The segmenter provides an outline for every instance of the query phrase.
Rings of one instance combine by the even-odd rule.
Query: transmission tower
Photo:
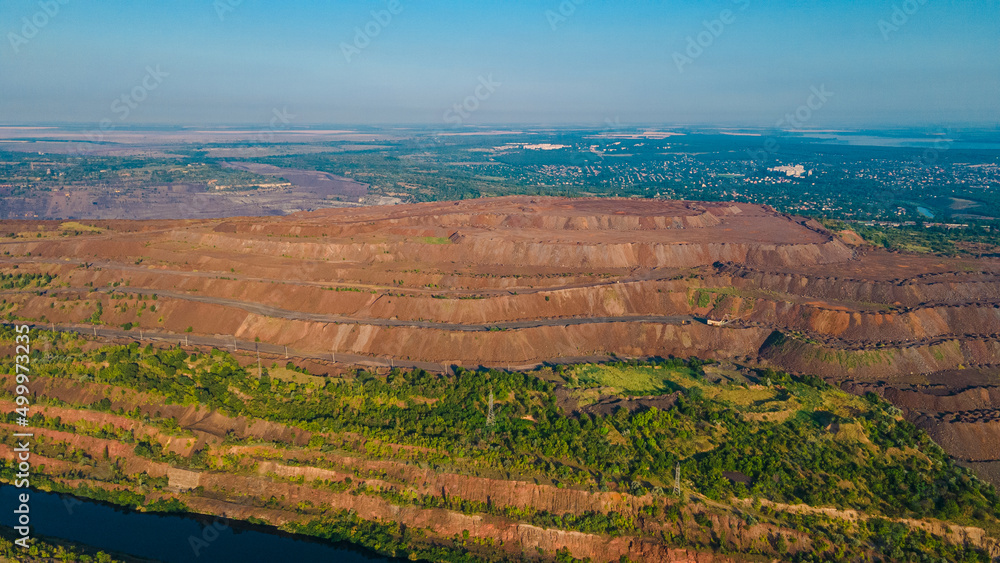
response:
[[[488,402],[487,427],[491,427],[495,424],[495,419],[494,406],[495,400],[494,393],[491,387]]]
[[[679,497],[681,495],[680,482],[680,466],[678,462],[675,467],[675,479],[674,494]]]

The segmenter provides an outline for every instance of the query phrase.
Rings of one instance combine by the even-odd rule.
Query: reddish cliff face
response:
[[[277,217],[168,222],[101,221],[102,232],[63,237],[56,222],[0,223],[0,231],[37,232],[43,235],[1,240],[0,271],[55,273],[57,281],[45,290],[7,294],[8,313],[64,326],[88,326],[101,303],[100,322],[105,329],[131,324],[130,337],[141,330],[180,340],[187,334],[221,346],[234,336],[244,343],[259,341],[271,351],[326,358],[335,353],[341,361],[412,362],[436,370],[443,364],[517,366],[557,359],[620,356],[693,356],[750,361],[839,381],[882,382],[891,388],[922,374],[1000,366],[1000,260],[890,253],[865,247],[850,247],[813,221],[780,214],[762,205],[619,199],[568,199],[519,196],[386,207],[334,209]],[[983,449],[994,434],[990,414],[946,419],[935,414],[977,409],[949,410],[945,402],[909,410],[922,413],[923,424],[963,458],[986,463],[994,458]],[[992,399],[979,410],[997,409]]]
[[[57,273],[66,283],[51,294],[18,296],[20,314],[60,323],[79,323],[91,317],[96,301],[104,305],[107,325],[131,323],[143,328],[252,339],[314,353],[334,352],[444,363],[479,364],[535,363],[555,358],[614,354],[722,357],[752,355],[770,332],[764,327],[730,327],[723,330],[692,321],[691,315],[705,314],[690,302],[691,285],[703,274],[691,271],[722,261],[768,266],[821,265],[851,260],[851,250],[812,222],[795,220],[758,205],[683,202],[512,197],[374,209],[339,209],[281,217],[174,223],[106,222],[103,234],[4,243],[21,265]],[[134,296],[145,301],[158,293],[155,315],[119,307],[108,294],[90,289],[127,286]]]
[[[908,420],[925,430],[933,439],[962,464],[975,470],[982,478],[1000,487],[1000,369],[994,365],[979,366],[883,379],[871,378],[865,382],[850,380],[843,383],[844,389],[857,394],[873,392],[902,409]]]

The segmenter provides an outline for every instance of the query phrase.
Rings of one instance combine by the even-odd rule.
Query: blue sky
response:
[[[996,126],[1000,119],[1000,0],[718,1],[478,0],[474,2],[398,0],[397,13],[386,19],[389,1],[170,0],[162,2],[57,0],[11,0],[0,3],[0,123],[58,122],[175,123],[180,124],[261,123],[280,110],[294,116],[292,125],[417,123],[443,126],[460,113],[462,124],[602,124],[609,122],[771,127],[784,116],[812,102],[804,127],[974,124]],[[822,102],[810,97],[814,88],[833,93]],[[378,32],[356,42],[357,28]],[[343,45],[354,47],[347,58]],[[380,24],[371,11],[382,12]]]

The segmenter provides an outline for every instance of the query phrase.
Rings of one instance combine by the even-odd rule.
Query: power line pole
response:
[[[486,420],[487,427],[492,428],[495,423],[495,415],[494,408],[495,400],[494,393],[491,387],[488,400],[488,407],[487,422]]]
[[[679,497],[681,496],[680,479],[680,466],[678,462],[675,467],[675,477],[674,494]]]

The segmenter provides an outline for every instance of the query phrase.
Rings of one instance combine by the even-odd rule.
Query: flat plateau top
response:
[[[540,214],[569,217],[591,215],[623,215],[644,217],[659,216],[679,217],[699,215],[711,211],[719,214],[737,212],[737,208],[761,208],[755,205],[724,202],[712,202],[708,203],[687,201],[625,198],[571,198],[532,196],[507,196],[501,197],[439,202],[408,204],[393,206],[353,208],[333,208],[289,216],[285,218],[310,218],[344,220],[374,220],[395,217],[414,217],[474,213],[517,214]]]
[[[744,203],[594,198],[568,198],[512,196],[450,202],[437,202],[378,207],[326,209],[281,217],[235,218],[215,222],[218,230],[250,235],[271,235],[326,236],[331,243],[346,238],[357,242],[366,236],[389,237],[425,236],[448,237],[457,234],[465,238],[583,245],[644,243],[663,244],[749,244],[782,245],[821,244],[830,241],[830,235],[764,206]]]

